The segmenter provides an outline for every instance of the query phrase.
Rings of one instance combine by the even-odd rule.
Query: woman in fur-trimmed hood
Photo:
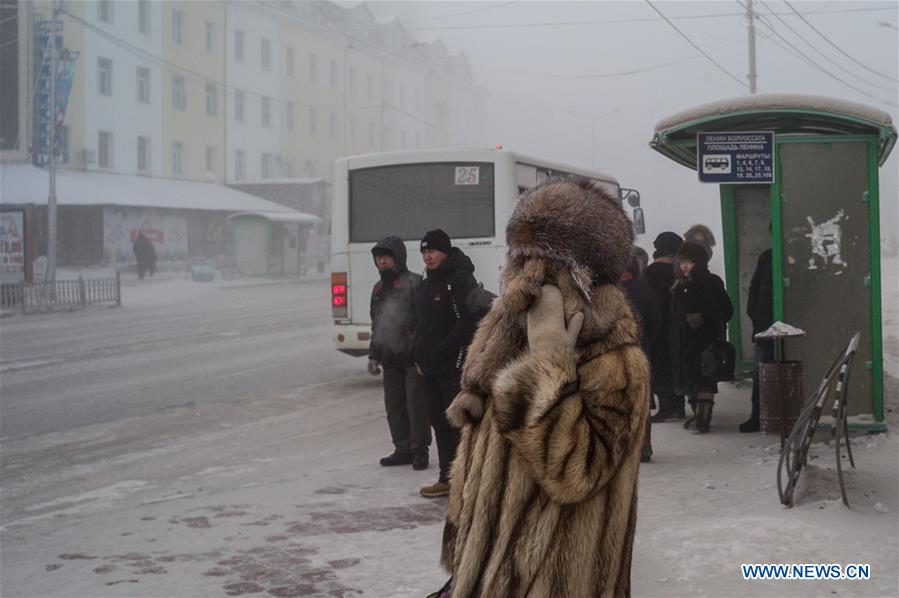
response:
[[[463,367],[462,390],[446,413],[452,423],[463,431],[452,470],[450,498],[444,533],[442,563],[452,575],[452,597],[580,596],[627,596],[630,591],[630,569],[636,514],[639,457],[648,409],[649,369],[639,342],[638,326],[625,296],[615,283],[626,266],[634,231],[618,201],[586,182],[554,182],[536,188],[521,198],[507,228],[509,254],[502,278],[502,292],[479,327]]]

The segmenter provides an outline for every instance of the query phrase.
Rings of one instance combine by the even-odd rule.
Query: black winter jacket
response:
[[[402,240],[396,237],[387,237],[376,244],[372,252],[386,251],[393,255],[397,269],[381,273],[381,280],[374,285],[371,298],[370,312],[372,323],[372,333],[370,341],[369,358],[389,367],[410,366],[414,363],[413,350],[415,323],[415,295],[421,283],[421,276],[408,271],[406,250]]]
[[[772,250],[768,249],[761,253],[758,258],[756,268],[752,277],[749,290],[747,304],[747,313],[753,324],[753,335],[766,330],[774,323],[773,308],[772,256]]]
[[[688,395],[700,392],[718,392],[715,380],[701,376],[700,363],[701,353],[715,340],[726,336],[726,324],[733,316],[733,307],[721,279],[698,263],[689,278],[679,277],[672,291],[669,338],[675,388]],[[692,328],[688,322],[687,314],[700,314],[702,324],[697,328]]]
[[[662,318],[656,298],[645,280],[633,279],[621,281],[621,285],[625,292],[633,310],[637,316],[640,324],[640,338],[641,346],[646,354],[650,354],[652,344],[659,332],[661,325]]]
[[[454,247],[440,266],[434,270],[428,270],[416,295],[416,305],[417,323],[415,337],[415,361],[426,375],[452,374],[461,372],[468,346],[473,338],[478,319],[465,317],[465,309],[470,292],[477,284],[473,275],[474,266],[470,259],[458,248]]]

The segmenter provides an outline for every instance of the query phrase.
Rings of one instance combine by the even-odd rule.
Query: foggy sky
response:
[[[376,18],[399,17],[413,36],[426,42],[440,38],[451,52],[463,51],[470,57],[476,80],[490,91],[486,143],[582,166],[590,166],[615,175],[624,186],[641,189],[648,231],[638,242],[648,248],[656,234],[666,229],[681,232],[694,222],[704,222],[721,232],[717,185],[699,183],[695,172],[673,162],[647,147],[657,122],[668,115],[702,103],[747,94],[748,46],[745,10],[736,0],[715,2],[655,2],[656,7],[669,17],[722,14],[734,16],[671,20],[687,36],[740,81],[735,81],[702,56],[645,2],[368,2]],[[866,71],[842,55],[799,18],[785,15],[765,17],[758,27],[757,50],[758,93],[811,93],[860,102],[887,111],[897,123],[897,83]],[[874,9],[881,10],[804,15],[807,20],[842,50],[874,70],[897,79],[897,2],[790,2],[799,12]],[[898,149],[881,169],[882,237],[897,237],[897,172]],[[871,99],[826,75],[775,43],[786,45],[777,33],[837,77],[879,99]],[[477,28],[482,26],[616,20],[653,19],[639,22],[517,28]],[[792,13],[783,1],[756,2],[756,13]],[[596,137],[595,164],[591,164],[591,126]],[[598,76],[645,69],[654,69],[628,76]],[[850,70],[851,74],[828,62],[827,58]],[[807,46],[787,25],[813,45]]]

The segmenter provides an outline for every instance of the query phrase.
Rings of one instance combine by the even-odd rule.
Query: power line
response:
[[[657,13],[682,37],[703,56],[712,63],[720,70],[743,87],[748,87],[746,83],[745,83],[721,65],[705,52],[660,11],[650,0],[646,0],[646,3]]]
[[[786,0],[783,0],[786,5],[805,23],[826,42],[855,64],[872,73],[893,82],[899,82],[897,79],[881,73],[869,67],[846,52],[832,41],[824,34],[820,31],[811,23]]]
[[[638,17],[636,18],[547,22],[537,22],[521,24],[498,24],[443,26],[417,27],[406,27],[408,31],[467,30],[536,28],[577,26],[655,22],[663,20],[655,17]],[[718,13],[712,14],[670,16],[670,20],[694,20],[739,17],[745,16],[745,13]],[[863,8],[831,10],[807,11],[801,13],[806,15],[813,14],[826,14],[851,13],[896,10],[892,8],[870,8]],[[790,15],[793,13],[778,13],[784,15]]]
[[[896,87],[885,87],[867,80],[833,60],[816,47],[805,38],[780,16],[776,16],[778,20],[793,33],[796,37],[807,45],[820,55],[831,64],[860,81],[874,88],[890,92],[894,92]],[[770,6],[763,0],[759,1],[771,12],[773,12]]]
[[[437,19],[450,18],[459,16],[463,16],[489,10],[492,10],[507,5],[516,3],[520,0],[511,0],[488,6],[466,11],[443,15],[424,17],[413,19],[403,19],[402,22],[406,23]]]
[[[791,49],[794,54],[798,56],[811,66],[821,71],[833,79],[867,97],[878,101],[886,105],[893,106],[897,105],[895,102],[889,101],[870,94],[863,90],[835,75],[823,67],[796,47],[776,30],[768,19],[758,13],[759,17],[767,26],[773,35],[778,38]],[[775,42],[774,38],[768,38],[774,43],[783,49],[782,45]]]

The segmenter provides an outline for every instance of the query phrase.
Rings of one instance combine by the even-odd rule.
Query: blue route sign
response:
[[[697,169],[700,182],[738,184],[765,184],[774,182],[774,132],[714,132],[697,134]]]

